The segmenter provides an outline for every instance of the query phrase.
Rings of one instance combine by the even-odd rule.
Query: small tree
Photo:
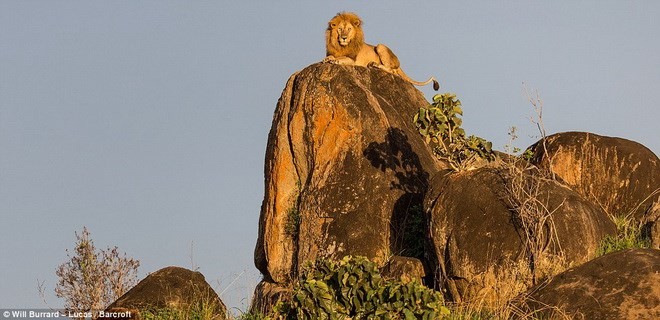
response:
[[[492,147],[492,143],[482,138],[474,136],[466,136],[465,130],[461,127],[462,121],[461,117],[463,113],[461,108],[461,104],[454,94],[448,93],[443,94],[436,94],[433,98],[433,103],[426,107],[420,108],[413,120],[419,132],[426,140],[426,142],[433,145],[433,151],[438,158],[448,163],[451,168],[455,171],[461,171],[468,170],[479,160],[493,161],[495,157]]]
[[[139,261],[120,254],[117,246],[97,251],[86,227],[84,227],[81,233],[75,233],[77,239],[73,254],[67,253],[68,261],[58,267],[56,274],[59,280],[55,290],[57,297],[65,299],[65,310],[72,312],[96,312],[103,309],[113,302],[136,284]]]

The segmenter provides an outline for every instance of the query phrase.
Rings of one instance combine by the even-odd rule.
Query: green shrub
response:
[[[463,113],[461,107],[461,103],[454,94],[448,93],[443,94],[438,94],[433,97],[433,103],[426,107],[420,108],[418,113],[414,117],[414,122],[420,134],[425,138],[427,143],[432,143],[434,152],[439,159],[447,162],[454,171],[461,171],[469,169],[477,160],[482,159],[492,162],[495,158],[491,143],[482,138],[471,135],[466,137],[465,130],[461,128],[462,120],[460,117]]]
[[[405,283],[399,281],[387,280],[382,278],[376,264],[363,257],[352,257],[348,256],[339,261],[320,259],[306,268],[294,288],[293,295],[290,302],[281,302],[276,306],[275,311],[278,315],[283,315],[290,319],[436,319],[449,314],[449,310],[444,305],[444,301],[441,293],[428,288],[416,281]]]
[[[642,224],[629,217],[614,217],[613,220],[617,228],[617,234],[613,236],[607,235],[601,242],[597,254],[599,256],[609,253],[632,248],[650,248],[650,240],[643,232]]]
[[[285,234],[295,239],[299,232],[300,224],[301,220],[301,216],[298,208],[292,205],[287,211],[285,224],[284,229]]]
[[[296,193],[295,198],[290,205],[286,213],[286,218],[284,228],[284,233],[288,236],[295,240],[298,236],[300,228],[301,218],[300,212],[298,208],[299,204],[299,199],[300,191],[302,187],[299,179],[296,183]]]

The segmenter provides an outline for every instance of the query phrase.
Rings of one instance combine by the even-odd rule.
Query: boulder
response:
[[[500,303],[524,291],[539,279],[561,271],[568,265],[581,263],[594,256],[603,237],[615,232],[615,227],[602,210],[576,193],[552,180],[530,177],[528,183],[539,188],[534,197],[526,200],[537,201],[548,209],[547,215],[552,218],[538,224],[536,235],[539,240],[531,245],[526,239],[527,229],[512,209],[514,201],[510,193],[510,176],[504,168],[485,167],[473,171],[439,174],[433,179],[425,201],[425,207],[430,216],[430,227],[432,247],[429,252],[435,255],[432,265],[435,271],[436,286],[444,288],[451,299],[457,302],[475,300],[493,305]]]
[[[608,214],[616,216],[624,216],[630,214],[639,221],[643,220],[644,212],[660,193],[660,162],[658,158],[651,150],[636,142],[620,138],[609,137],[583,132],[566,132],[548,136],[545,141],[545,148],[542,139],[529,148],[535,153],[531,161],[537,166],[551,171],[584,197],[600,205]]]
[[[425,278],[426,274],[424,266],[420,260],[416,258],[400,256],[392,256],[380,270],[383,277],[387,279],[391,279],[407,283],[411,281],[417,281],[421,283]]]
[[[290,286],[285,286],[264,280],[259,283],[255,289],[250,306],[250,313],[254,315],[265,315],[270,313],[275,305],[280,301],[286,301],[290,298],[292,290]]]
[[[528,310],[537,310],[533,317],[550,318],[558,315],[575,319],[660,319],[660,250],[650,249],[629,249],[608,254],[566,271],[556,276],[546,284],[540,285],[531,289],[524,299],[523,307]]]
[[[642,221],[642,236],[650,241],[650,248],[656,249],[660,249],[660,198],[655,202],[649,206]]]
[[[140,319],[138,315],[146,311],[157,312],[164,309],[182,311],[188,313],[198,313],[203,310],[205,314],[200,316],[206,319],[227,319],[226,307],[217,294],[207,282],[201,273],[178,267],[170,266],[150,274],[108,307],[105,312],[114,313],[131,313],[130,319]]]
[[[407,227],[415,207],[420,208],[427,189],[429,176],[443,167],[435,159],[412,123],[412,117],[419,108],[428,104],[422,94],[410,84],[395,76],[378,69],[320,63],[310,66],[291,76],[278,102],[268,140],[265,161],[265,194],[260,213],[258,238],[255,250],[255,264],[264,276],[264,281],[286,287],[305,263],[319,257],[340,258],[346,255],[363,256],[382,264],[393,254],[406,255],[409,249],[405,239],[424,238],[424,229]],[[414,238],[405,232],[418,232]]]

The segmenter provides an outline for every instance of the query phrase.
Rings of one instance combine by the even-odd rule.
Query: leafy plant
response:
[[[300,201],[299,197],[302,186],[299,180],[296,183],[296,193],[292,202],[287,210],[285,219],[284,232],[285,234],[293,239],[296,239],[299,233],[300,225],[302,218],[298,206]]]
[[[298,235],[301,221],[301,216],[299,210],[296,206],[291,206],[287,211],[286,219],[284,229],[285,234],[295,239]]]
[[[285,316],[290,319],[436,319],[449,313],[449,309],[444,306],[444,301],[441,293],[428,288],[416,281],[405,283],[398,281],[382,279],[376,264],[363,257],[354,257],[348,256],[339,261],[323,259],[318,260],[304,270],[299,281],[295,285],[293,295],[290,302],[281,302],[276,306],[275,311],[279,316]]]
[[[420,134],[425,137],[427,143],[432,143],[434,152],[439,159],[447,162],[454,171],[463,171],[472,167],[477,160],[482,159],[489,161],[493,161],[495,157],[492,147],[492,143],[482,138],[472,135],[466,137],[465,130],[461,128],[463,111],[462,112],[461,103],[454,94],[448,93],[436,94],[433,98],[433,103],[426,107],[420,108],[418,113],[414,117],[414,122]]]

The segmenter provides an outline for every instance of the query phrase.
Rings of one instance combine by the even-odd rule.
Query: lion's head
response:
[[[355,59],[357,55],[364,43],[364,34],[362,28],[362,21],[356,14],[347,12],[339,13],[329,21],[327,30],[326,31],[326,56],[331,55],[337,57],[347,57]]]

